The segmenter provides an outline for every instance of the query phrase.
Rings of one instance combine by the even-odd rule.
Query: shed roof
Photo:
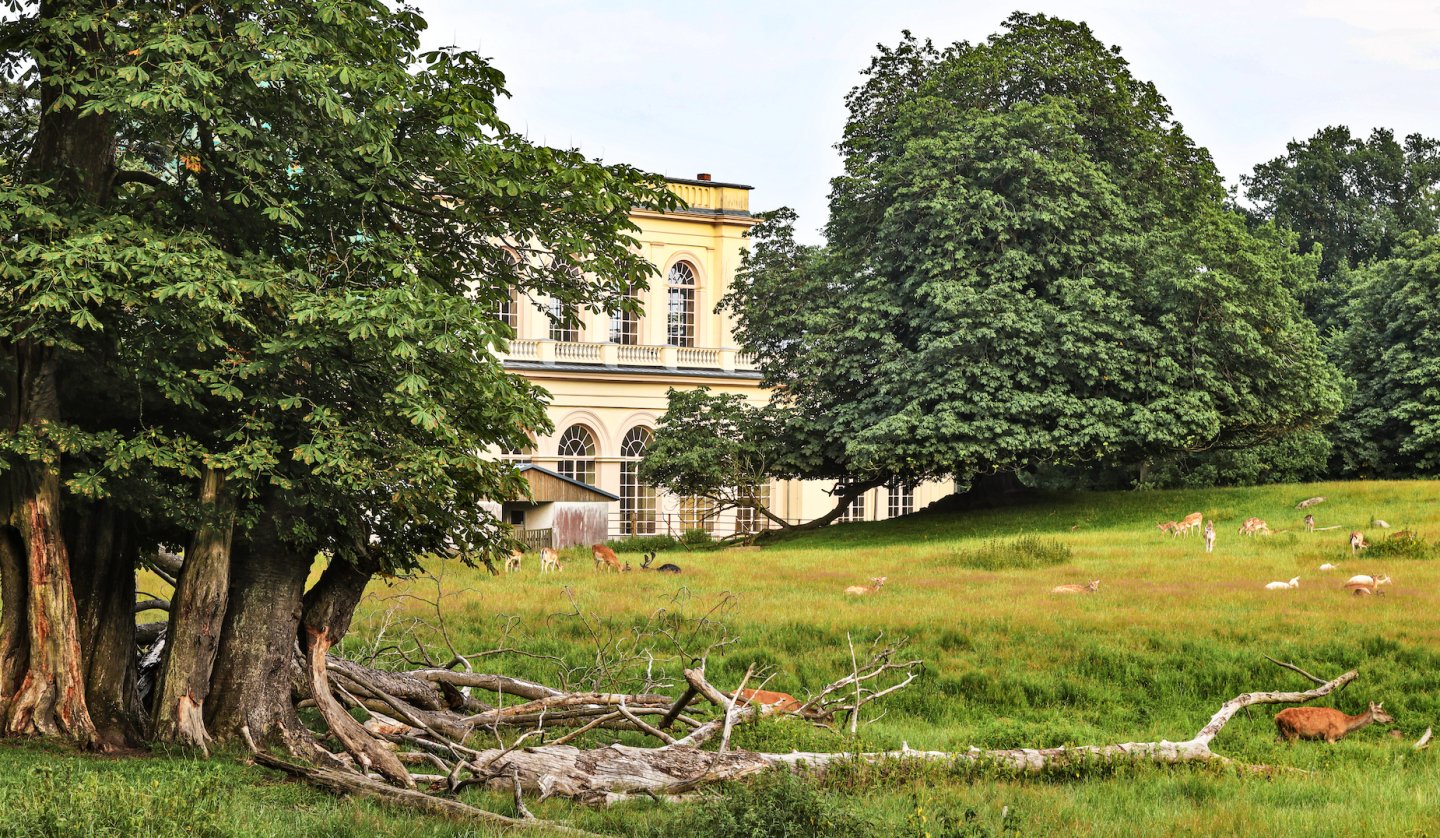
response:
[[[518,471],[524,475],[530,486],[534,502],[609,502],[619,500],[618,496],[536,465],[531,462],[519,466]]]

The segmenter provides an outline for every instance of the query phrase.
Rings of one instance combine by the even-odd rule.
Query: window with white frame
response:
[[[677,263],[670,269],[667,282],[667,341],[669,345],[683,347],[694,347],[695,341],[696,275],[693,267],[688,263],[682,261]]]
[[[569,310],[559,300],[552,300],[549,313],[550,324],[549,335],[551,340],[566,342],[578,342],[582,339],[583,329],[577,314],[573,309]]]
[[[622,310],[610,313],[610,334],[609,339],[611,343],[626,345],[635,345],[639,343],[639,315],[635,313]],[[632,285],[628,290],[626,296],[631,299],[640,300],[640,295],[637,287]]]
[[[656,487],[641,483],[638,476],[638,464],[651,440],[651,432],[642,426],[630,430],[623,439],[620,453],[621,459],[621,533],[628,535],[654,534],[656,530]]]
[[[518,291],[512,287],[506,296],[497,303],[497,315],[501,322],[508,326],[518,337],[519,313]]]
[[[835,521],[835,523],[856,522],[865,521],[866,494],[862,493],[852,501]]]
[[[593,436],[587,428],[582,425],[577,424],[569,427],[560,438],[557,454],[559,458],[556,471],[563,476],[590,485],[596,485],[596,448]]]
[[[699,496],[680,497],[680,519],[682,531],[701,529],[708,533],[714,533],[716,516],[715,507],[715,502],[711,499]]]
[[[747,507],[736,507],[736,532],[756,532],[769,529],[771,524],[771,520],[754,508]],[[754,494],[757,502],[768,509],[770,501],[770,487],[768,482],[758,486]]]
[[[914,511],[914,487],[896,480],[891,482],[888,488],[887,518],[895,518],[910,514]]]

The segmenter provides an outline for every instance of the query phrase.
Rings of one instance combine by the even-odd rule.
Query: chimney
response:
[[[708,173],[701,173],[697,175],[697,180],[702,181],[707,181],[707,182],[712,180],[712,175]]]

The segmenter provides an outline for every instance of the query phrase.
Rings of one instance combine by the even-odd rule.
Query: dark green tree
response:
[[[1422,239],[1413,233],[1395,247],[1393,257],[1358,270],[1342,313],[1345,330],[1336,345],[1343,371],[1355,381],[1356,392],[1339,419],[1331,427],[1343,473],[1353,477],[1386,479],[1440,476],[1440,337],[1434,325],[1440,318],[1440,235]]]
[[[1440,227],[1440,142],[1414,133],[1398,142],[1392,130],[1375,128],[1368,139],[1354,136],[1346,126],[1329,126],[1307,140],[1288,142],[1286,154],[1254,167],[1253,174],[1241,177],[1252,223],[1272,222],[1299,235],[1300,250],[1307,252],[1317,245],[1322,249],[1317,286],[1297,289],[1309,316],[1324,331],[1341,325],[1337,318],[1348,286],[1347,272],[1365,264],[1389,258],[1407,231],[1430,236]]]
[[[630,245],[630,207],[675,205],[658,178],[529,143],[495,117],[504,77],[473,52],[418,50],[424,21],[413,8],[350,0],[208,6],[12,0],[0,31],[0,70],[18,93],[1,104],[0,361],[5,479],[0,489],[0,712],[9,733],[62,733],[102,747],[135,741],[142,714],[132,698],[134,566],[160,544],[191,547],[177,590],[152,735],[192,741],[249,730],[306,748],[289,697],[289,657],[298,638],[313,657],[338,639],[371,571],[407,567],[418,553],[453,546],[482,553],[507,546],[503,531],[478,507],[480,498],[513,495],[522,484],[511,470],[476,453],[546,427],[542,392],[503,371],[494,354],[511,335],[493,312],[513,290],[601,310],[622,306],[624,291],[654,270]],[[301,600],[311,559],[323,550],[331,564],[309,599]]]
[[[795,469],[808,478],[831,477],[869,488],[895,477],[908,481],[1013,472],[1049,462],[1114,458],[1136,463],[1178,452],[1247,448],[1328,419],[1340,407],[1340,382],[1291,292],[1314,278],[1315,258],[1295,255],[1293,238],[1269,226],[1248,233],[1242,218],[1225,210],[1222,186],[1207,153],[1191,144],[1152,85],[1134,79],[1117,49],[1105,47],[1081,24],[1018,13],[984,45],[957,44],[941,52],[908,36],[896,49],[883,49],[848,100],[852,117],[840,146],[847,171],[834,181],[825,248],[803,248],[792,240],[793,214],[780,212],[755,231],[754,245],[725,305],[734,313],[741,344],[755,352],[788,420],[783,436],[795,441]]]

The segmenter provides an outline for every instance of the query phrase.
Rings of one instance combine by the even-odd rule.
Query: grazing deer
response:
[[[1270,531],[1266,522],[1260,519],[1252,517],[1245,520],[1237,532],[1242,535],[1254,535],[1258,533],[1262,533],[1269,534]]]
[[[523,557],[523,553],[515,549],[505,561],[505,569],[507,573],[514,572],[518,572],[521,568],[521,562]]]
[[[652,567],[651,564],[657,555],[653,552],[645,555],[641,565],[641,570],[652,571],[670,574],[680,574],[682,571],[680,567],[672,563],[666,563],[658,567]]]
[[[1288,582],[1281,582],[1277,581],[1269,583],[1263,587],[1268,590],[1280,590],[1297,589],[1299,586],[1300,577],[1295,577]]]
[[[564,566],[560,563],[558,553],[554,550],[550,548],[542,548],[540,551],[540,573],[555,572],[560,572]]]
[[[606,545],[592,545],[592,553],[596,570],[610,570],[623,571],[622,566],[613,550]]]
[[[1304,526],[1306,527],[1307,531],[1313,533],[1315,528],[1315,522],[1313,514],[1306,514],[1303,520]]]
[[[1155,524],[1162,533],[1169,533],[1172,537],[1175,536],[1178,528],[1177,522],[1173,521],[1167,521],[1169,522]],[[1078,527],[1072,529],[1077,529]]]
[[[1352,558],[1356,555],[1360,549],[1368,548],[1370,545],[1365,542],[1364,536],[1361,531],[1355,531],[1350,534],[1350,545],[1352,549]]]
[[[1100,580],[1091,580],[1088,585],[1084,585],[1074,584],[1057,586],[1051,590],[1051,594],[1065,594],[1074,593],[1078,594],[1087,593],[1098,593]]]
[[[875,582],[875,586],[862,586],[858,585],[847,587],[844,591],[845,594],[859,595],[876,594],[884,584],[888,577],[871,577],[870,581]]]
[[[1204,517],[1199,511],[1188,515],[1177,524],[1177,534],[1184,534],[1188,535],[1191,530],[1199,530]]]
[[[1293,744],[1297,739],[1322,740],[1328,743],[1334,743],[1350,733],[1376,722],[1385,723],[1394,722],[1393,717],[1383,711],[1383,703],[1370,702],[1367,712],[1353,717],[1335,709],[1319,707],[1294,707],[1283,710],[1274,717],[1278,732],[1276,742],[1287,741]]]
[[[1204,532],[1205,546],[1205,552],[1209,553],[1213,552],[1216,536],[1213,520],[1206,522],[1206,527]]]

